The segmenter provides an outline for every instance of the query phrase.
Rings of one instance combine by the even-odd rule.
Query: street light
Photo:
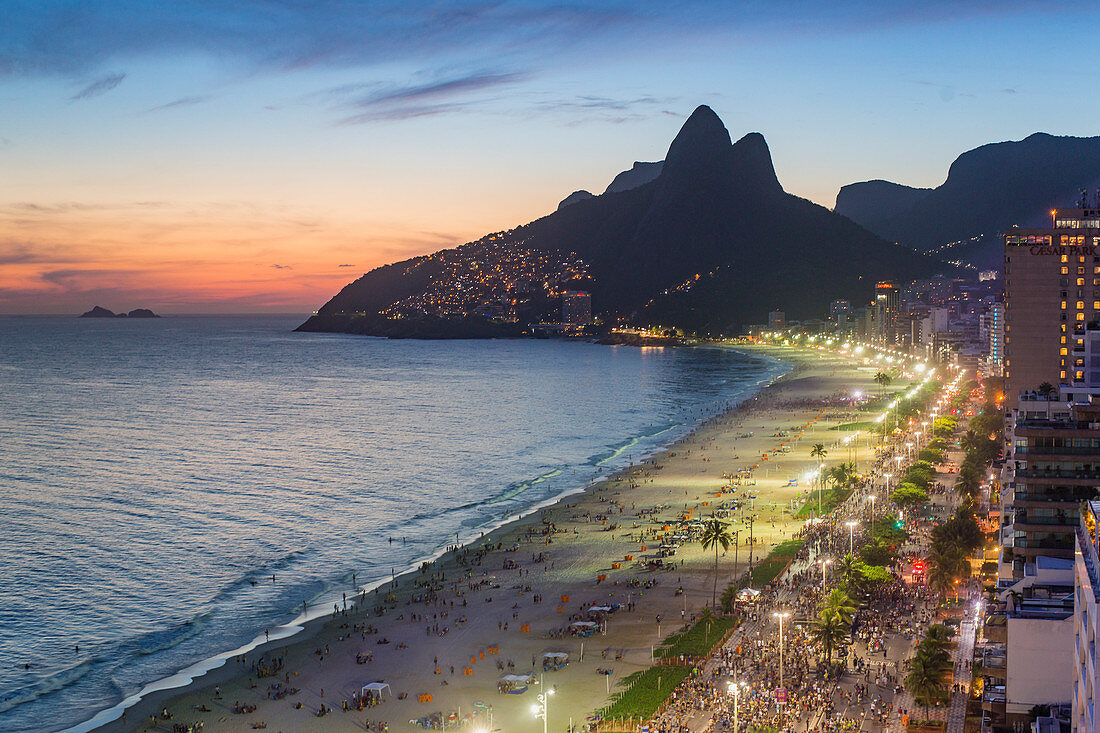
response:
[[[885,480],[885,490],[888,494],[890,489],[889,481],[893,474],[889,473],[883,473],[883,477]]]
[[[821,561],[822,575],[822,592],[824,596],[826,588],[826,566],[831,563],[831,560],[824,559]]]
[[[874,504],[876,499],[876,495],[870,495],[869,498],[871,505],[871,533],[872,543],[874,540],[874,521],[875,517],[874,512]]]
[[[543,722],[544,733],[547,733],[548,706],[549,696],[553,694],[553,690],[551,689],[537,696],[538,704],[532,706],[532,710],[536,718],[541,718]]]
[[[853,555],[854,551],[854,528],[858,523],[855,521],[849,521],[846,523],[850,531],[850,546],[849,555]]]
[[[746,683],[740,681],[736,682],[732,681],[728,683],[729,689],[734,699],[734,720],[733,733],[739,733],[739,697],[741,688],[746,686]]]
[[[784,652],[783,639],[783,620],[791,614],[788,612],[774,612],[773,614],[779,621],[779,656],[780,660],[779,665],[779,687],[784,688],[784,667],[783,656]]]

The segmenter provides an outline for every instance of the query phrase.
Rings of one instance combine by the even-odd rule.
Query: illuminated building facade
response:
[[[592,316],[591,297],[589,293],[582,291],[566,291],[562,297],[562,322],[571,325],[587,325],[592,323]]]
[[[901,302],[900,292],[895,283],[886,281],[876,283],[875,294],[875,315],[874,326],[876,338],[883,343],[895,343],[897,336],[898,325]]]
[[[1053,385],[1084,380],[1086,370],[1085,336],[1088,324],[1100,317],[1100,209],[1079,208],[1052,211],[1052,229],[1012,229],[1005,234],[1005,304],[1004,365],[1007,401],[1014,406],[1020,392],[1037,389],[1044,382]]]

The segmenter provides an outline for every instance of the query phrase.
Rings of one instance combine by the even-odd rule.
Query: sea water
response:
[[[128,319],[0,317],[0,730],[13,731],[61,730],[75,725],[183,668],[248,643],[268,628],[289,623],[306,606],[321,613],[358,587],[384,579],[541,503],[584,486],[684,435],[692,425],[756,390],[785,370],[784,364],[719,348],[644,349],[547,340],[418,341],[293,332],[301,316]]]

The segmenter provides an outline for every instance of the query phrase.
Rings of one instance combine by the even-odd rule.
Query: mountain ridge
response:
[[[872,182],[849,184],[838,193],[836,210],[887,240],[900,242],[923,252],[985,235],[988,247],[999,247],[999,235],[1012,226],[1035,226],[1044,224],[1051,208],[1073,206],[1082,188],[1092,189],[1100,182],[1100,137],[1057,136],[1037,131],[1021,140],[989,143],[961,153],[950,165],[944,183],[932,189],[915,189],[887,182],[891,186],[912,191],[928,191],[903,206],[877,212],[873,198],[881,192],[881,187],[869,186]]]
[[[379,268],[350,283],[300,329],[417,335],[417,321],[449,314],[458,322],[477,314],[505,313],[521,324],[554,317],[553,294],[579,281],[591,294],[594,310],[608,323],[662,324],[699,332],[734,332],[746,324],[764,320],[768,311],[780,306],[793,318],[823,317],[832,298],[868,301],[876,279],[925,277],[942,268],[937,261],[882,240],[843,216],[785,192],[776,175],[767,143],[761,133],[749,133],[734,142],[713,109],[701,105],[689,116],[669,146],[661,170],[653,180],[631,189],[582,199],[527,224],[449,250]],[[493,257],[554,284],[536,297],[520,298],[522,277],[499,283],[480,264]],[[481,286],[488,292],[481,300],[463,300],[466,292]],[[519,313],[517,301],[531,310]]]

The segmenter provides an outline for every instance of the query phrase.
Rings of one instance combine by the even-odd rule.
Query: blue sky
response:
[[[684,118],[701,102],[714,107],[735,139],[752,130],[764,133],[785,189],[830,207],[840,185],[874,177],[927,187],[941,183],[954,156],[986,142],[1021,138],[1036,131],[1085,136],[1097,134],[1091,33],[1100,13],[1088,4],[1027,2],[633,3],[274,1],[76,2],[6,0],[0,50],[0,312],[66,312],[99,303],[121,309],[150,304],[169,312],[314,309],[343,283],[373,266],[458,243],[544,215],[575,188],[598,191],[635,160],[660,160]]]

